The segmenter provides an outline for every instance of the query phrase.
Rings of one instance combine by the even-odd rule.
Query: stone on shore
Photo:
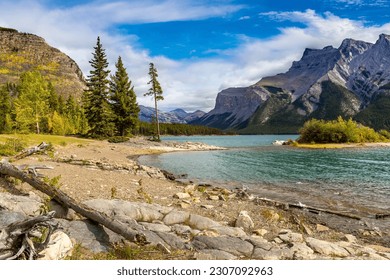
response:
[[[235,226],[239,228],[242,228],[244,231],[249,232],[253,229],[254,225],[254,223],[247,211],[241,211],[238,216],[235,223]]]
[[[313,249],[314,251],[318,253],[326,256],[339,257],[348,257],[350,254],[347,250],[337,244],[326,241],[320,240],[313,238],[309,237],[307,238],[306,239],[307,245]]]
[[[63,259],[68,256],[70,256],[72,252],[73,246],[72,242],[68,235],[61,231],[55,231],[50,237],[48,245],[45,249],[40,252],[40,255],[43,255],[43,257],[40,257],[39,260],[59,260]]]

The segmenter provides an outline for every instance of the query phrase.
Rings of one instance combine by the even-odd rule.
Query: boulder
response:
[[[329,242],[309,237],[306,240],[307,245],[313,249],[314,251],[318,253],[326,256],[339,257],[347,257],[350,255],[348,251],[342,247],[336,244]]]
[[[162,221],[167,225],[181,224],[185,223],[189,220],[190,216],[190,215],[188,212],[173,210],[164,217]]]
[[[195,259],[198,260],[235,260],[238,258],[232,254],[229,253],[224,251],[212,249],[206,249],[200,251],[195,254]]]
[[[188,225],[195,229],[201,230],[212,229],[210,228],[221,226],[220,224],[210,219],[209,218],[194,214],[191,214],[188,223]]]
[[[253,251],[252,259],[269,260],[277,260],[292,259],[293,257],[293,251],[287,248],[282,248],[274,247],[270,250],[265,250],[262,248],[255,248],[254,253]]]
[[[156,223],[152,223],[140,222],[141,226],[142,225],[148,230],[156,232],[170,232],[171,230],[171,228],[163,224]]]
[[[236,256],[241,256],[250,257],[254,248],[252,244],[239,238],[223,236],[219,237],[197,236],[193,239],[198,242],[195,246],[199,246],[199,243],[203,244],[205,247],[200,249],[214,249],[223,251],[232,254]]]
[[[19,212],[24,214],[28,216],[35,216],[39,214],[44,206],[42,202],[35,196],[21,196],[13,195],[9,193],[0,193],[0,209],[3,209],[15,212]]]
[[[244,231],[249,232],[253,229],[254,225],[254,223],[247,211],[241,211],[238,216],[235,223],[235,227],[242,228]]]
[[[44,250],[40,252],[40,255],[44,255],[38,259],[42,260],[59,260],[63,259],[68,256],[70,256],[72,252],[73,246],[72,242],[68,235],[61,231],[55,231],[50,237],[48,245]]]
[[[302,234],[296,233],[291,232],[293,231],[287,230],[283,230],[279,233],[278,237],[285,242],[289,243],[296,242],[303,242],[303,238]]]

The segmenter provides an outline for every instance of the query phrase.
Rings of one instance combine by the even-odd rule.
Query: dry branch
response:
[[[49,241],[51,234],[56,227],[56,225],[50,223],[52,218],[54,217],[54,211],[47,214],[27,219],[22,221],[13,223],[0,230],[0,260],[9,260],[16,259],[21,257],[25,259],[33,259],[37,256],[39,256],[39,252],[45,248]],[[42,238],[43,232],[43,228],[49,229],[45,236],[44,242],[35,242],[31,239],[34,237]],[[37,231],[40,227],[41,231]]]
[[[45,151],[50,145],[44,142],[43,142],[38,145],[34,147],[23,150],[22,152],[12,157],[11,160],[12,161],[18,160],[26,157],[36,153]]]
[[[20,170],[11,164],[5,161],[0,161],[0,174],[11,176],[29,184],[36,189],[46,194],[50,197],[66,207],[71,208],[78,213],[85,217],[105,226],[107,228],[133,242],[145,242],[146,240],[144,235],[130,229],[123,224],[111,218],[105,214],[97,211],[81,203],[77,203],[75,200],[59,189],[52,186],[44,182],[32,174],[28,174]]]

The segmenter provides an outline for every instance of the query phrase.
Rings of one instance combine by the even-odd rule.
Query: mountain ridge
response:
[[[345,117],[354,117],[366,109],[375,100],[378,95],[389,95],[390,71],[390,36],[382,33],[374,44],[348,38],[344,40],[338,48],[327,46],[321,49],[305,49],[300,61],[294,61],[287,72],[263,78],[252,86],[242,88],[238,91],[233,88],[222,90],[217,96],[215,108],[194,123],[202,125],[207,125],[229,130],[237,130],[242,133],[291,133],[295,133],[305,120],[315,117],[329,119],[337,115]],[[251,108],[257,107],[253,112],[245,109],[249,101]],[[234,100],[236,106],[232,109],[230,98]],[[234,92],[235,95],[226,96],[225,92]],[[375,128],[390,128],[390,124]],[[360,117],[361,122],[365,123],[365,118]],[[246,97],[251,96],[251,101]]]

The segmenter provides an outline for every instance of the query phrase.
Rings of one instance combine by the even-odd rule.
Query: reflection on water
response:
[[[327,150],[311,150],[280,146],[271,146],[272,140],[279,139],[295,138],[297,136],[265,136],[233,136],[185,137],[168,139],[176,141],[196,141],[219,146],[230,147],[230,150],[220,151],[169,153],[156,156],[144,156],[139,159],[142,164],[156,166],[170,171],[176,174],[188,174],[189,178],[212,181],[216,184],[221,184],[232,187],[246,186],[260,195],[266,194],[280,200],[299,201],[303,203],[336,208],[351,212],[363,209],[367,212],[373,212],[384,211],[390,207],[390,148],[367,148]]]

